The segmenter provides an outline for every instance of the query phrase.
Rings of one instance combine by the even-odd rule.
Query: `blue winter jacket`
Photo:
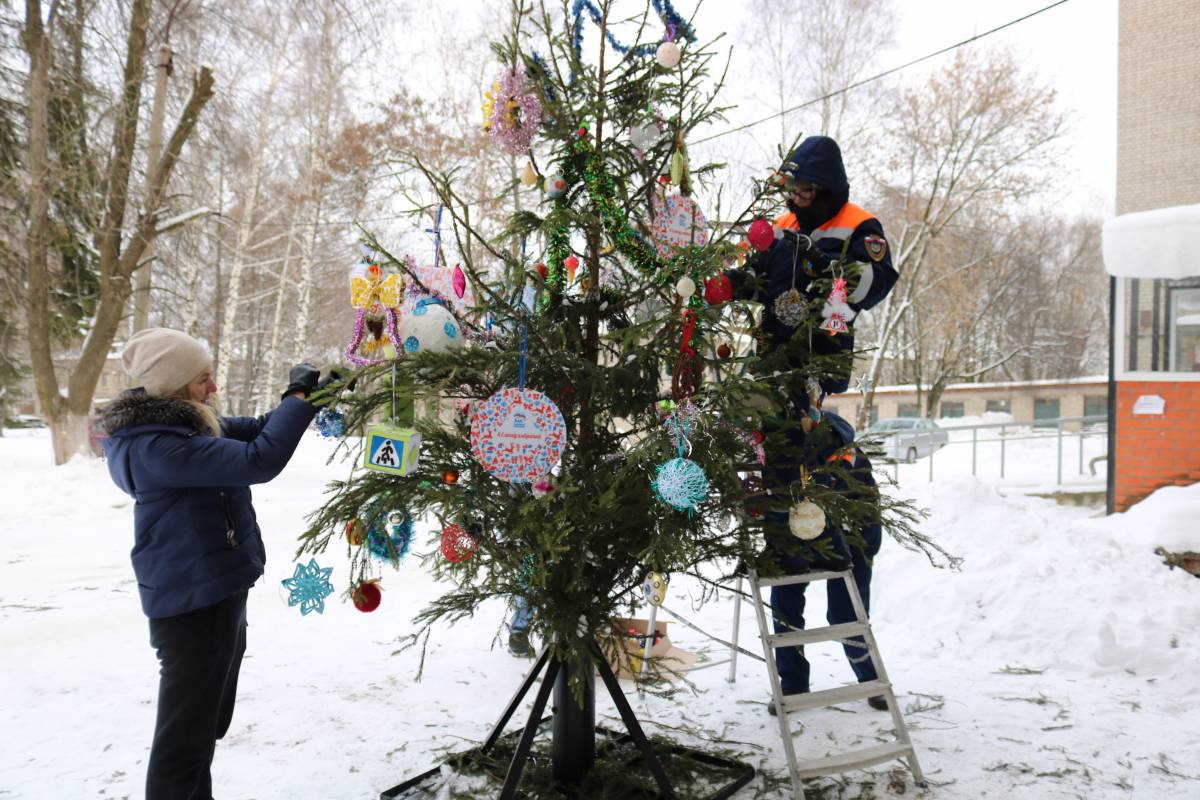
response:
[[[147,395],[139,389],[124,393],[104,410],[103,423],[110,436],[104,443],[110,474],[116,484],[135,499],[135,542],[131,555],[144,613],[151,618],[170,617],[214,604],[252,586],[264,572],[265,553],[248,486],[272,480],[286,466],[316,410],[307,401],[288,397],[273,411],[259,418],[237,417],[221,418],[223,434],[220,438],[208,434],[198,413],[184,401]]]

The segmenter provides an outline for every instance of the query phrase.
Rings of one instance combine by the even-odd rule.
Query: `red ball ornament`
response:
[[[750,225],[747,232],[747,237],[751,244],[759,251],[765,251],[771,246],[775,238],[773,226],[767,220],[759,218],[754,220]]]
[[[733,298],[733,288],[730,280],[725,274],[721,273],[705,281],[704,296],[708,305],[717,306],[729,301]]]
[[[445,469],[442,474],[442,479],[445,484],[449,485],[453,485],[457,483],[459,479],[459,471],[452,469]]]
[[[460,563],[469,560],[475,553],[478,548],[478,543],[475,538],[458,524],[452,524],[443,530],[440,543],[440,548],[443,555],[447,560],[453,563]]]
[[[732,355],[732,350],[728,344],[722,343],[717,348],[717,354],[720,359],[725,360],[729,359]]]
[[[548,276],[548,268],[545,263],[539,262],[535,266],[535,270],[542,280],[546,280]]]
[[[580,127],[578,131],[578,137],[582,138],[586,137],[588,133],[587,127]]]
[[[381,591],[376,581],[362,581],[352,592],[352,602],[359,611],[366,613],[376,610],[381,605]]]

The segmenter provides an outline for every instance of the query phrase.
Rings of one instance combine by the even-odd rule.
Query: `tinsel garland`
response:
[[[485,127],[490,137],[508,154],[517,155],[528,148],[543,117],[542,104],[536,93],[527,88],[524,70],[509,69],[498,79],[496,95],[490,108]]]

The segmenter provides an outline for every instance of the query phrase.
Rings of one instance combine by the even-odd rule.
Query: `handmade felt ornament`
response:
[[[380,265],[373,263],[361,264],[351,274],[351,304],[357,310],[353,336],[345,352],[347,359],[358,366],[368,366],[381,363],[386,359],[385,347],[390,341],[395,355],[400,353],[397,312],[400,302],[402,282],[398,274],[386,274]]]

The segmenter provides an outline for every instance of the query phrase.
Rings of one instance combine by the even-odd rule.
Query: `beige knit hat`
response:
[[[181,388],[212,368],[212,357],[208,348],[204,343],[182,332],[165,328],[148,328],[137,332],[127,341],[122,354],[123,365],[134,387],[142,387],[149,395],[164,396]]]

